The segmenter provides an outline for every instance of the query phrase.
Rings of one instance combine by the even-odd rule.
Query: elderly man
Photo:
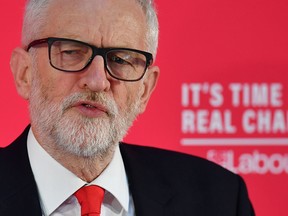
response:
[[[0,151],[0,216],[69,215],[96,215],[100,215],[175,216],[205,215],[222,216],[243,216],[254,215],[243,180],[239,177],[210,162],[195,157],[152,148],[129,145],[120,142],[137,115],[143,112],[156,85],[159,74],[159,68],[153,64],[157,48],[158,34],[158,23],[152,1],[146,0],[29,0],[26,6],[23,28],[22,47],[14,49],[11,61],[11,67],[19,95],[29,101],[31,124],[15,142]]]

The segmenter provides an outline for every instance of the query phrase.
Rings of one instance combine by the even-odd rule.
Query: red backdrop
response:
[[[216,162],[225,167],[243,176],[246,181],[257,215],[266,216],[287,216],[288,170],[288,105],[288,39],[287,23],[288,19],[288,0],[244,0],[240,1],[220,0],[187,0],[177,1],[157,0],[160,23],[160,46],[156,64],[162,69],[159,84],[152,98],[146,113],[141,115],[125,140],[134,143],[170,149],[200,156]],[[24,0],[3,0],[0,4],[1,39],[0,90],[1,109],[0,140],[1,146],[6,146],[18,135],[29,122],[26,102],[17,96],[9,66],[9,61],[12,49],[20,44],[20,35]]]

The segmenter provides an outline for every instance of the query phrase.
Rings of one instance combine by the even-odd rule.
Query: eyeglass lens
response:
[[[50,49],[50,59],[52,66],[58,69],[65,71],[69,71],[73,72],[82,70],[88,64],[92,61],[93,53],[93,48],[85,44],[76,41],[62,40],[57,40],[52,43]],[[140,78],[144,73],[146,69],[146,56],[140,53],[133,51],[122,49],[112,49],[105,53],[105,61],[108,71],[113,77],[122,79],[127,80],[135,80]]]

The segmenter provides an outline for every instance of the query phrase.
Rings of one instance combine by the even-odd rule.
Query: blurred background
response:
[[[288,103],[288,30],[287,26],[288,16],[288,0],[244,0],[240,1],[220,0],[186,0],[178,1],[156,0],[160,25],[160,40],[157,58],[155,64],[161,68],[160,80],[145,113],[138,118],[125,140],[131,143],[175,150],[199,156],[215,162],[244,177],[257,215],[264,216],[287,216],[288,170]],[[20,37],[24,0],[2,0],[0,4],[1,39],[0,88],[1,114],[0,133],[0,146],[5,146],[12,142],[29,123],[27,103],[17,95],[9,65],[9,61],[13,48],[20,45]]]

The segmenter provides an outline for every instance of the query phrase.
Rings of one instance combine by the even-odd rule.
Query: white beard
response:
[[[76,93],[69,96],[59,103],[51,102],[45,90],[41,85],[39,80],[35,79],[33,81],[30,98],[30,109],[31,123],[38,131],[39,137],[44,138],[43,141],[47,140],[47,143],[53,143],[58,150],[81,157],[103,157],[117,145],[123,138],[139,113],[140,97],[140,92],[134,103],[130,100],[126,110],[119,110],[115,101],[104,93],[89,92],[85,93]],[[78,101],[82,101],[83,100],[93,101],[105,106],[108,110],[108,115],[104,117],[89,118],[70,110],[71,105]]]

